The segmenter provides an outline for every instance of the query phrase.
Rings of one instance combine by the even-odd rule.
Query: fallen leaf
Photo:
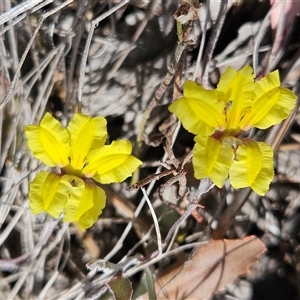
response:
[[[175,267],[172,265],[163,271],[163,274],[159,275],[155,283],[155,287],[157,295],[157,299],[209,299],[214,293],[223,290],[226,285],[235,281],[240,275],[249,273],[249,267],[258,260],[258,256],[264,253],[266,249],[265,245],[255,236],[250,236],[242,239],[230,240],[211,240],[206,244],[197,248],[190,260],[185,263],[181,261],[181,263]],[[142,299],[148,299],[145,294]]]

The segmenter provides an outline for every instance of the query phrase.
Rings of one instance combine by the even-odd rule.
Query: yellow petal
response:
[[[183,85],[184,96],[173,103],[169,107],[170,112],[174,113],[182,123],[185,129],[194,134],[198,134],[211,135],[216,128],[222,129],[225,125],[225,116],[223,113],[224,107],[224,103],[218,101],[216,90],[206,90],[192,81],[186,81]]]
[[[93,150],[101,148],[105,143],[107,134],[106,125],[106,118],[102,117],[89,118],[88,116],[81,114],[77,113],[70,122],[67,129],[70,135],[71,155],[71,164],[73,168],[81,170],[86,162],[86,158],[89,152]]]
[[[132,174],[142,162],[133,156],[131,155],[132,147],[130,142],[126,140],[121,140],[119,141],[115,141],[110,145],[105,146],[98,150],[94,150],[88,157],[88,164],[83,170],[84,174],[88,177],[93,177],[97,181],[101,183],[105,183],[120,182],[124,180]]]
[[[103,189],[102,189],[98,187],[92,182],[86,182],[86,187],[83,195],[81,201],[81,207],[79,207],[78,222],[79,227],[83,230],[90,227],[97,221],[99,216],[102,212],[102,210],[105,206],[106,202],[106,195]],[[90,209],[88,211],[86,206],[85,203],[89,202],[92,201],[92,205]],[[83,212],[81,215],[79,213]]]
[[[86,181],[84,182],[80,179],[73,176],[66,175],[63,179],[67,181],[72,183],[73,188],[70,193],[70,198],[65,208],[64,222],[78,222],[81,229],[85,229],[93,225],[97,220],[102,211],[105,206],[106,201],[106,197],[105,193],[101,188],[97,187],[95,183],[91,181]],[[76,183],[73,181],[76,180]]]
[[[66,222],[73,222],[77,221],[83,213],[93,207],[93,198],[89,199],[86,197],[84,197],[85,192],[85,187],[86,187],[85,183],[82,179],[72,175],[65,175],[62,177],[62,181],[67,182],[65,183],[69,184],[70,190],[69,194],[70,194],[69,200],[65,207],[65,211],[64,220]]]
[[[193,163],[195,178],[200,179],[207,177],[209,177],[220,189],[223,185],[228,176],[229,170],[233,160],[233,152],[230,144],[226,142],[221,143],[220,141],[215,139],[211,137],[206,137],[199,135],[194,138],[196,143],[194,148]]]
[[[241,127],[246,130],[252,127],[256,127],[261,129],[265,129],[271,126],[279,123],[286,118],[294,107],[296,103],[296,95],[291,91],[289,89],[280,87],[280,83],[278,71],[274,71],[266,76],[266,77],[255,83],[255,97],[250,111],[245,116],[241,122]]]
[[[236,154],[237,160],[234,161],[230,169],[230,182],[234,188],[238,188],[251,187],[257,194],[261,195],[265,195],[274,176],[273,161],[273,152],[271,148],[268,144],[261,142],[256,142],[249,139],[243,139],[243,144],[238,147]]]
[[[29,198],[30,200],[30,207],[33,214],[41,213],[45,211],[49,213],[49,214],[57,219],[64,209],[64,207],[67,202],[69,198],[69,192],[65,185],[60,182],[61,176],[55,173],[49,172],[40,172],[30,184]]]
[[[239,128],[240,121],[250,106],[253,98],[254,92],[254,76],[252,68],[248,64],[244,68],[239,71],[237,71],[230,67],[224,72],[217,87],[218,95],[219,99],[225,103],[225,109],[227,117],[227,129],[235,129]]]
[[[69,136],[66,129],[62,127],[62,125],[48,113],[46,113],[39,126],[32,125],[28,125],[25,129],[28,141],[28,145],[34,156],[45,164],[49,166],[56,166],[63,167],[68,164],[68,158],[70,153],[69,140]]]

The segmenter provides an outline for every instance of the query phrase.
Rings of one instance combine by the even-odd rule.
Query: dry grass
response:
[[[142,192],[128,191],[131,181],[104,187],[108,197],[108,205],[96,224],[84,233],[74,224],[64,224],[45,215],[31,215],[28,203],[28,184],[43,167],[33,158],[26,145],[24,126],[38,123],[47,110],[65,124],[79,107],[88,115],[102,115],[107,117],[110,140],[122,138],[130,139],[135,146],[135,153],[144,163],[135,180],[144,178],[163,169],[158,161],[167,162],[167,156],[162,146],[154,147],[144,144],[139,148],[139,135],[146,130],[142,138],[153,146],[161,137],[158,128],[169,115],[167,106],[180,91],[172,82],[154,108],[143,129],[143,115],[155,93],[168,73],[177,45],[176,29],[173,15],[180,4],[180,0],[128,1],[109,0],[83,1],[44,0],[40,1],[0,1],[0,53],[1,57],[0,88],[1,159],[0,238],[0,299],[96,299],[96,294],[107,281],[110,274],[87,270],[85,266],[91,259],[99,258],[116,263],[133,263],[125,268],[125,274],[129,276],[136,292],[142,287],[141,273],[148,267],[152,272],[167,265],[183,250],[188,252],[200,241],[207,240],[217,220],[224,230],[217,230],[217,236],[233,238],[257,234],[269,248],[269,252],[255,268],[254,272],[226,291],[235,299],[297,299],[300,295],[300,269],[299,166],[300,156],[299,115],[297,110],[288,120],[266,132],[252,132],[259,139],[268,141],[276,151],[276,177],[267,196],[261,198],[247,190],[235,192],[228,185],[220,191],[213,189],[202,198],[197,217],[189,218],[178,226],[168,249],[163,249],[163,242],[172,226],[179,218],[179,214],[161,202],[157,193],[160,184],[154,181]],[[193,78],[206,85],[216,85],[220,75],[229,65],[238,69],[248,63],[253,65],[256,74],[263,75],[274,69],[280,69],[283,84],[299,94],[299,21],[297,20],[284,32],[284,23],[289,19],[279,18],[277,28],[271,32],[269,18],[270,6],[268,1],[229,1],[224,25],[221,21],[225,14],[217,15],[219,11],[218,1],[210,1],[210,8],[205,4],[200,8],[199,17],[190,29],[190,42],[186,44],[180,72],[174,76],[181,81]],[[180,162],[193,146],[193,137],[178,126],[173,138],[175,155]],[[162,196],[180,206],[179,212],[184,213],[187,202],[179,201],[174,184]],[[190,195],[197,192],[199,183],[195,180],[189,162],[187,178]],[[212,25],[217,20],[220,26],[219,31],[212,30]],[[148,257],[144,262],[135,258]],[[158,256],[150,258],[158,250]]]

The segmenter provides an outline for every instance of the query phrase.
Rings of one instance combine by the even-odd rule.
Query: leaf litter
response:
[[[7,299],[102,299],[99,291],[106,292],[113,273],[94,269],[89,271],[85,266],[88,262],[100,259],[120,266],[134,255],[138,262],[114,274],[127,286],[129,298],[132,283],[133,299],[146,292],[143,282],[144,269],[151,270],[158,297],[186,299],[194,292],[195,299],[233,297],[237,299],[298,299],[300,294],[300,246],[298,150],[299,120],[297,109],[290,119],[266,132],[252,132],[261,140],[268,141],[277,152],[276,159],[276,177],[266,197],[259,197],[248,190],[235,191],[226,184],[221,191],[213,187],[199,197],[199,182],[195,181],[189,162],[182,163],[193,147],[193,137],[176,123],[175,129],[160,130],[169,116],[166,106],[181,95],[181,82],[192,78],[210,86],[214,86],[228,65],[238,69],[249,63],[253,65],[256,74],[264,75],[274,69],[279,69],[283,85],[299,93],[299,38],[297,32],[299,25],[290,4],[281,8],[277,1],[209,1],[198,6],[197,1],[183,1],[187,14],[178,20],[190,23],[184,30],[186,42],[180,49],[173,16],[183,2],[179,1],[126,1],[122,0],[78,1],[7,1],[0,6],[1,58],[0,88],[1,130],[1,192],[0,217],[1,225],[0,298]],[[92,228],[83,233],[74,223],[67,226],[44,215],[31,215],[28,204],[28,184],[43,167],[30,156],[24,136],[24,127],[29,124],[37,124],[47,110],[65,124],[80,107],[88,115],[102,115],[108,118],[109,140],[126,138],[136,145],[136,152],[144,163],[134,180],[104,188],[108,196],[108,204],[103,214]],[[170,166],[170,173],[158,181],[149,181],[145,191],[154,209],[152,216],[142,192],[126,189],[140,180],[161,173],[166,166]],[[183,197],[179,197],[175,179],[183,169],[185,177],[180,182]],[[178,260],[183,270],[177,274],[172,263]],[[168,81],[158,99],[155,95],[167,77]],[[240,298],[239,289],[246,283],[249,290]],[[161,238],[159,242],[153,219],[157,219]],[[157,252],[157,245],[166,242],[162,253]],[[173,279],[163,279],[157,274],[165,272]],[[290,10],[285,19],[278,12],[279,7],[281,11]],[[206,274],[214,263],[217,268],[206,278]],[[167,76],[174,71],[174,82]],[[196,10],[199,17],[192,22]],[[193,268],[197,263],[202,272]],[[165,193],[158,193],[163,185]],[[153,107],[147,110],[153,98]],[[193,199],[197,199],[197,205],[193,206]],[[178,280],[183,287],[178,290]],[[236,247],[231,253],[227,248]]]

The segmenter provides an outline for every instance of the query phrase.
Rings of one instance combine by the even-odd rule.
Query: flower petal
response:
[[[106,201],[106,197],[105,193],[101,188],[97,187],[94,182],[82,181],[78,186],[74,188],[70,195],[70,199],[68,203],[65,208],[64,222],[78,222],[81,229],[85,229],[93,225],[97,220],[102,211],[105,206]],[[68,181],[72,180],[72,176],[67,176],[66,180]]]
[[[87,211],[92,208],[94,203],[94,199],[88,193],[86,189],[86,183],[81,179],[75,176],[71,175],[63,175],[62,180],[66,182],[70,185],[70,197],[68,202],[65,207],[65,211],[64,220],[66,222],[73,222],[78,221],[83,214]]]
[[[48,113],[46,113],[39,126],[32,125],[28,125],[25,129],[28,141],[28,145],[34,156],[45,164],[52,167],[54,166],[65,167],[68,163],[68,158],[70,153],[69,140],[69,136],[66,129],[62,127],[60,123]]]
[[[210,135],[214,132],[214,128],[220,128],[220,131],[225,125],[225,115],[223,114],[224,104],[217,99],[217,92],[213,90],[206,90],[201,86],[192,81],[186,81],[183,85],[184,96],[173,103],[169,107],[170,112],[174,113],[182,123],[185,129],[194,134],[199,134]]]
[[[84,174],[88,177],[93,177],[97,181],[101,183],[105,183],[120,182],[124,180],[132,174],[142,162],[133,156],[131,155],[132,147],[130,142],[126,140],[122,140],[118,141],[114,141],[111,145],[107,145],[98,150],[94,150],[88,157],[88,164],[83,170]]]
[[[67,129],[70,135],[71,155],[71,165],[76,169],[81,170],[86,162],[86,158],[89,152],[93,150],[101,148],[105,143],[107,134],[106,125],[106,118],[99,116],[100,117],[90,118],[83,114],[76,113],[73,118],[70,122]]]
[[[106,202],[106,195],[103,189],[99,187],[98,188],[94,182],[86,182],[86,187],[80,201],[80,205],[78,211],[77,217],[76,217],[79,227],[83,230],[90,227],[97,221],[99,216],[102,212],[102,210],[105,206]],[[90,206],[90,209],[87,208]]]
[[[58,218],[61,213],[63,212],[65,204],[66,204],[69,198],[69,192],[68,187],[61,183],[61,176],[57,174],[52,172],[48,172],[44,171],[37,174],[35,178],[30,184],[29,198],[30,200],[30,207],[33,214],[41,213],[45,211],[55,218]]]
[[[243,139],[243,144],[238,147],[236,154],[237,160],[234,160],[232,165],[230,169],[230,182],[234,188],[238,188],[251,187],[257,194],[261,195],[265,195],[274,176],[273,161],[273,152],[271,148],[268,144],[261,142],[256,142],[252,140],[248,139]]]
[[[225,109],[227,117],[227,129],[238,129],[240,121],[244,115],[246,111],[250,108],[251,103],[254,93],[254,76],[252,68],[248,64],[244,68],[239,71],[237,71],[230,67],[221,75],[220,81],[217,87],[218,95],[219,99],[225,103]]]
[[[265,129],[271,126],[279,123],[286,118],[294,107],[296,103],[296,95],[291,91],[289,89],[280,87],[280,82],[279,75],[278,71],[274,71],[259,81],[255,83],[255,98],[254,98],[251,110],[245,116],[241,122],[241,127],[246,130],[252,127],[256,127],[261,129]]]
[[[229,170],[233,160],[233,152],[230,144],[226,142],[222,142],[211,137],[207,137],[199,135],[194,138],[196,143],[194,149],[194,153],[192,161],[193,163],[195,178],[200,179],[208,177],[220,188],[223,186],[224,182],[228,176]]]

